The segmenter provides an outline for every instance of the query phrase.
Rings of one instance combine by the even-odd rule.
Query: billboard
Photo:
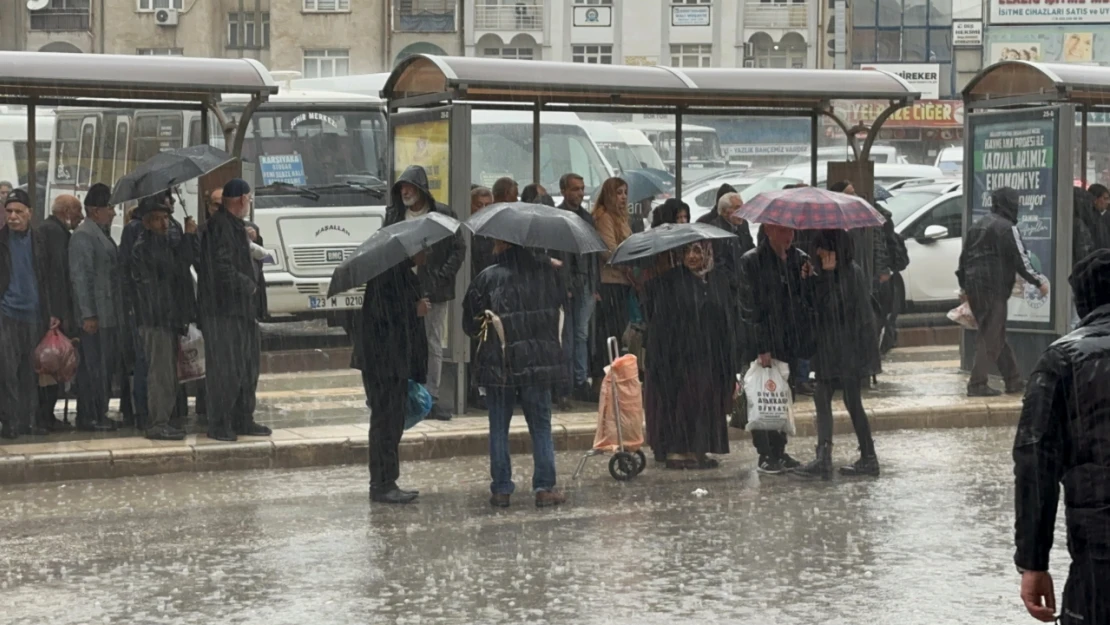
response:
[[[889,72],[900,76],[910,85],[913,90],[920,92],[922,99],[938,99],[940,95],[939,87],[940,81],[940,64],[902,64],[861,64],[861,69],[875,69]]]
[[[912,127],[923,128],[962,128],[964,121],[964,106],[961,100],[920,100],[907,107],[898,110],[884,122],[883,128]],[[860,124],[871,126],[882,112],[888,107],[887,102],[879,102],[868,100],[838,100],[833,102],[834,112],[851,127]],[[826,118],[825,125],[836,123]]]
[[[989,0],[990,23],[994,25],[1005,24],[1064,24],[1069,23],[1092,24],[1110,23],[1110,5],[1101,0],[1068,0],[1064,3],[1057,0]]]
[[[446,204],[450,202],[449,176],[450,166],[450,119],[439,119],[438,120],[399,124],[394,125],[394,155],[395,175],[398,175],[411,165],[422,165],[428,175],[429,189],[436,201]]]

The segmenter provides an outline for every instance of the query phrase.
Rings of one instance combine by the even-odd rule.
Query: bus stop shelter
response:
[[[64,54],[39,52],[0,52],[0,104],[25,105],[27,113],[28,191],[35,198],[37,181],[32,168],[37,160],[35,114],[38,106],[110,107],[130,103],[150,109],[191,109],[211,113],[221,125],[232,156],[239,155],[249,119],[258,106],[279,90],[265,66],[252,59],[221,59],[161,56]],[[247,94],[251,99],[238,120],[231,120],[220,107],[222,94]],[[201,114],[202,136],[206,142],[209,136],[208,115]]]
[[[394,158],[393,178],[409,164],[421,164],[430,169],[429,178],[446,192],[436,198],[459,209],[470,203],[470,113],[472,109],[523,110],[532,112],[532,181],[540,181],[541,116],[542,112],[639,113],[675,115],[675,163],[683,163],[682,117],[696,115],[781,117],[808,117],[811,124],[811,183],[816,184],[818,121],[821,116],[832,117],[845,132],[847,142],[858,159],[853,164],[829,163],[830,173],[850,180],[869,197],[872,186],[872,167],[867,157],[885,119],[920,96],[904,80],[893,74],[881,71],[726,68],[683,68],[564,63],[466,57],[446,57],[416,54],[397,64],[381,91],[391,110],[390,126]],[[853,130],[834,114],[831,101],[842,99],[884,101],[889,104],[858,146]],[[445,361],[460,365],[468,360],[469,341],[459,332],[461,308],[457,304],[449,315],[445,343]],[[460,412],[465,408],[466,386],[463,366],[457,366],[454,408]],[[460,273],[458,288],[462,293],[469,282],[468,270]],[[676,190],[682,191],[681,166],[675,166]]]
[[[1033,267],[1050,281],[1050,295],[1044,298],[1031,285],[1020,283],[1008,303],[1010,341],[1024,375],[1029,373],[1044,349],[1055,339],[1068,332],[1077,320],[1067,279],[1072,269],[1074,212],[1073,180],[1077,178],[1084,188],[1088,185],[1086,164],[1088,155],[1087,126],[1089,114],[1110,112],[1110,67],[1038,63],[1022,61],[1003,61],[984,69],[964,88],[965,116],[965,193],[964,232],[977,219],[990,210],[990,192],[1000,187],[1016,188],[1022,200],[1017,224]],[[965,369],[974,361],[975,331],[964,330],[960,356]]]

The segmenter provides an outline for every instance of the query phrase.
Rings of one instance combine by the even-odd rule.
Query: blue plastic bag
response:
[[[408,395],[406,403],[406,414],[405,418],[404,429],[407,430],[421,422],[427,417],[431,410],[433,405],[433,401],[431,396],[424,386],[412,380],[408,380]]]

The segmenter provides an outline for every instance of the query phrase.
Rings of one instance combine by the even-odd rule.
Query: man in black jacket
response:
[[[793,245],[795,230],[779,226],[765,225],[761,227],[766,235],[756,248],[743,255],[740,260],[741,280],[740,311],[748,338],[745,344],[744,363],[758,359],[760,365],[768,368],[773,360],[789,363],[812,356],[814,349],[810,313],[806,306],[802,281],[813,275],[813,269],[806,254]],[[758,471],[768,474],[777,474],[801,465],[786,452],[787,435],[781,432],[753,431],[751,436],[759,454]]]
[[[196,236],[196,224],[187,220],[181,243],[174,245],[170,238],[170,206],[153,198],[146,198],[142,220],[144,229],[133,246],[131,259],[128,265],[134,287],[134,318],[140,340],[136,348],[142,351],[146,367],[148,418],[145,435],[152,440],[183,440],[185,432],[171,425],[178,389],[176,369],[178,340],[195,316],[195,303],[192,279],[189,271],[193,241]]]
[[[1064,488],[1067,540],[1071,562],[1059,616],[1060,625],[1090,625],[1110,622],[1110,596],[1106,593],[1110,572],[1110,456],[1110,435],[1105,408],[1109,400],[1105,381],[1110,374],[1110,250],[1099,250],[1077,263],[1070,280],[1081,321],[1078,328],[1049,347],[1035,366],[1026,392],[1013,450],[1015,466],[1015,564],[1022,575],[1021,597],[1029,613],[1040,621],[1053,622],[1056,609],[1054,583],[1048,571],[1061,484]]]
[[[456,276],[465,258],[466,245],[461,231],[455,235],[437,244],[428,252],[427,263],[416,269],[423,296],[432,303],[425,320],[428,345],[428,367],[426,387],[436,403],[431,416],[440,420],[450,420],[453,414],[447,409],[438,405],[442,367],[442,356],[449,302],[456,298],[455,288]],[[421,216],[433,211],[455,218],[456,213],[446,205],[435,201],[429,188],[428,177],[423,167],[414,165],[407,168],[398,178],[392,189],[390,206],[387,211],[384,227]]]
[[[566,255],[563,269],[569,298],[565,323],[564,346],[571,369],[575,396],[581,400],[589,400],[589,338],[591,321],[595,311],[600,283],[600,268],[597,254],[582,255]],[[559,208],[573,212],[593,228],[595,224],[591,213],[583,206],[585,186],[583,177],[575,173],[568,173],[561,177],[559,184],[563,200]]]
[[[51,280],[50,293],[51,307],[61,321],[61,331],[71,339],[77,337],[78,329],[74,314],[68,263],[68,247],[72,231],[83,219],[81,200],[69,194],[58,196],[54,201],[51,215],[40,224],[37,228],[46,250],[46,257],[50,265],[49,275],[61,278]],[[39,426],[51,431],[64,431],[72,429],[71,425],[56,418],[55,409],[61,388],[56,381],[52,384],[39,386],[37,420]]]
[[[969,228],[959,260],[957,278],[978,325],[975,360],[967,387],[968,397],[987,397],[1001,395],[999,391],[987,385],[991,364],[996,364],[1004,379],[1007,393],[1020,393],[1025,389],[1016,360],[1006,338],[1007,302],[1011,295],[1017,274],[1039,289],[1044,296],[1048,295],[1048,283],[1037,276],[1029,264],[1020,235],[1016,227],[1019,208],[1019,195],[1014,189],[1006,187],[993,191],[991,211]]]
[[[238,435],[270,436],[271,429],[254,421],[260,354],[260,332],[258,324],[259,285],[244,219],[250,214],[250,185],[241,179],[232,179],[223,188],[222,206],[208,221],[200,245],[200,260],[198,276],[199,309],[205,347],[208,436],[216,440],[235,441]]]
[[[551,388],[565,382],[567,371],[559,333],[560,309],[565,303],[565,288],[552,265],[542,261],[532,251],[497,240],[494,249],[494,263],[472,281],[463,303],[463,331],[481,340],[472,361],[477,370],[478,384],[485,389],[490,421],[491,506],[508,507],[514,490],[509,445],[509,428],[517,398],[521,402],[531,437],[535,467],[532,484],[537,507],[547,507],[565,502],[565,496],[554,489],[556,482],[554,447],[551,429]]]

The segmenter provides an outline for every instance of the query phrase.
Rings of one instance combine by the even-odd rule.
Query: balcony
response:
[[[456,10],[457,0],[395,0],[393,14],[393,32],[438,33],[449,33],[457,31]]]
[[[542,3],[519,3],[515,5],[475,5],[475,31],[495,31],[506,32],[529,31],[543,31],[544,7]]]
[[[768,2],[756,2],[750,1],[745,3],[744,14],[744,28],[750,30],[771,29],[794,30],[804,30],[808,28],[809,20],[808,4],[804,3]]]
[[[30,30],[40,32],[87,32],[90,27],[90,10],[86,9],[46,9],[35,11],[30,14]]]

